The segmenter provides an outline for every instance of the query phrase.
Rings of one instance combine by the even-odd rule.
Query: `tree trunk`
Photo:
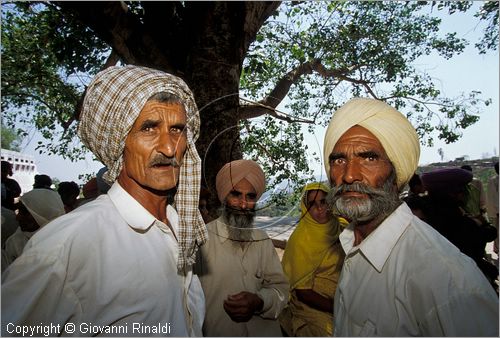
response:
[[[197,142],[197,148],[203,161],[203,171],[202,182],[212,193],[211,205],[216,204],[215,177],[219,169],[227,162],[242,158],[238,121],[239,95],[239,81],[243,62],[251,42],[255,40],[256,34],[265,21],[279,5],[279,2],[142,2],[144,14],[142,21],[130,11],[124,2],[62,2],[56,2],[63,12],[74,16],[92,29],[98,36],[109,44],[125,63],[148,66],[166,71],[183,78],[192,90],[200,112],[201,120],[200,136]]]

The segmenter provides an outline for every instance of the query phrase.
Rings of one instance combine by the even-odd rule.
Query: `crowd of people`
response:
[[[106,167],[84,185],[82,191],[75,182],[60,182],[56,191],[48,175],[36,175],[33,190],[22,195],[12,178],[12,166],[2,163],[2,336],[18,335],[223,336],[498,336],[498,267],[485,257],[485,243],[493,241],[498,254],[498,162],[486,192],[467,167],[442,169],[416,174],[420,151],[418,135],[406,116],[387,104],[376,99],[354,98],[334,112],[325,135],[323,153],[328,182],[311,182],[303,188],[300,201],[301,215],[280,259],[267,233],[255,226],[256,206],[266,188],[266,177],[260,165],[254,160],[234,160],[222,166],[215,178],[215,190],[220,206],[216,219],[207,210],[211,192],[201,186],[201,161],[195,146],[200,126],[199,113],[190,89],[178,76],[140,66],[115,66],[98,73],[87,88],[81,109],[78,136]],[[408,185],[410,189],[404,199],[402,195]]]

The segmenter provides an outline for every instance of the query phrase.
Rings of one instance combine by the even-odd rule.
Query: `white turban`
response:
[[[418,165],[420,153],[420,148],[418,136],[414,128],[406,117],[394,108],[383,102],[378,100],[365,98],[353,98],[335,112],[326,131],[324,145],[324,158],[325,168],[328,174],[330,171],[330,166],[328,158],[340,137],[353,126],[358,125],[368,130],[379,140],[392,164],[395,168],[398,188],[402,189],[414,173]]]
[[[20,198],[20,200],[33,217],[39,226],[42,227],[54,219],[64,214],[65,214],[64,205],[59,194],[55,191],[49,189],[41,188],[39,189],[34,189],[24,194]]]
[[[247,179],[256,191],[257,196],[257,200],[261,197],[265,190],[265,176],[263,171],[259,164],[251,160],[245,160],[237,160],[227,163],[221,168],[216,177],[216,189],[220,202],[224,202],[229,192],[234,189],[234,185],[238,184],[242,179]]]

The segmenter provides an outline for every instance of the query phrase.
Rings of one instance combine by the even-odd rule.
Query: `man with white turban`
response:
[[[65,212],[64,205],[58,193],[52,190],[44,189],[34,189],[21,196],[16,217],[19,226],[15,233],[7,239],[5,247],[9,262],[13,262],[16,258],[20,256],[28,240],[41,228],[54,219],[66,213]]]
[[[256,203],[265,191],[265,176],[261,168],[256,162],[249,160],[236,160],[224,165],[216,177],[216,188],[218,197],[223,206],[221,216],[208,224],[209,240],[201,249],[201,258],[198,263],[198,269],[206,300],[206,313],[203,330],[204,336],[281,336],[281,331],[277,319],[287,301],[288,284],[278,257],[271,240],[263,230],[253,228]]]
[[[399,193],[417,169],[419,154],[419,141],[415,130],[405,116],[385,103],[373,99],[357,98],[349,101],[334,113],[325,135],[324,152],[325,166],[333,189],[327,199],[334,214],[344,217],[351,224],[340,234],[340,240],[346,255],[335,297],[334,306],[334,336],[498,336],[498,297],[474,262],[430,226],[414,216],[408,206],[399,199]]]
[[[83,102],[78,131],[81,140],[108,169],[103,178],[112,185],[107,193],[48,224],[31,239],[23,253],[2,276],[2,335],[11,335],[13,328],[30,325],[54,330],[47,335],[93,335],[144,336],[160,335],[181,336],[201,335],[201,327],[204,315],[204,297],[199,279],[191,272],[197,249],[207,238],[206,228],[198,210],[201,163],[194,144],[199,131],[199,115],[192,93],[184,82],[175,76],[157,70],[135,66],[109,68],[99,73],[88,86]],[[37,336],[48,334],[40,331],[31,333]]]

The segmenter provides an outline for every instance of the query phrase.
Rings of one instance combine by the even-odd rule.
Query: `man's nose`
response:
[[[177,142],[176,138],[172,137],[167,131],[162,131],[158,139],[158,143],[156,148],[159,153],[161,153],[170,158],[175,156],[176,147],[178,142]]]
[[[357,161],[348,160],[343,170],[343,172],[342,179],[344,183],[351,184],[355,182],[360,181],[362,180],[361,167]]]

